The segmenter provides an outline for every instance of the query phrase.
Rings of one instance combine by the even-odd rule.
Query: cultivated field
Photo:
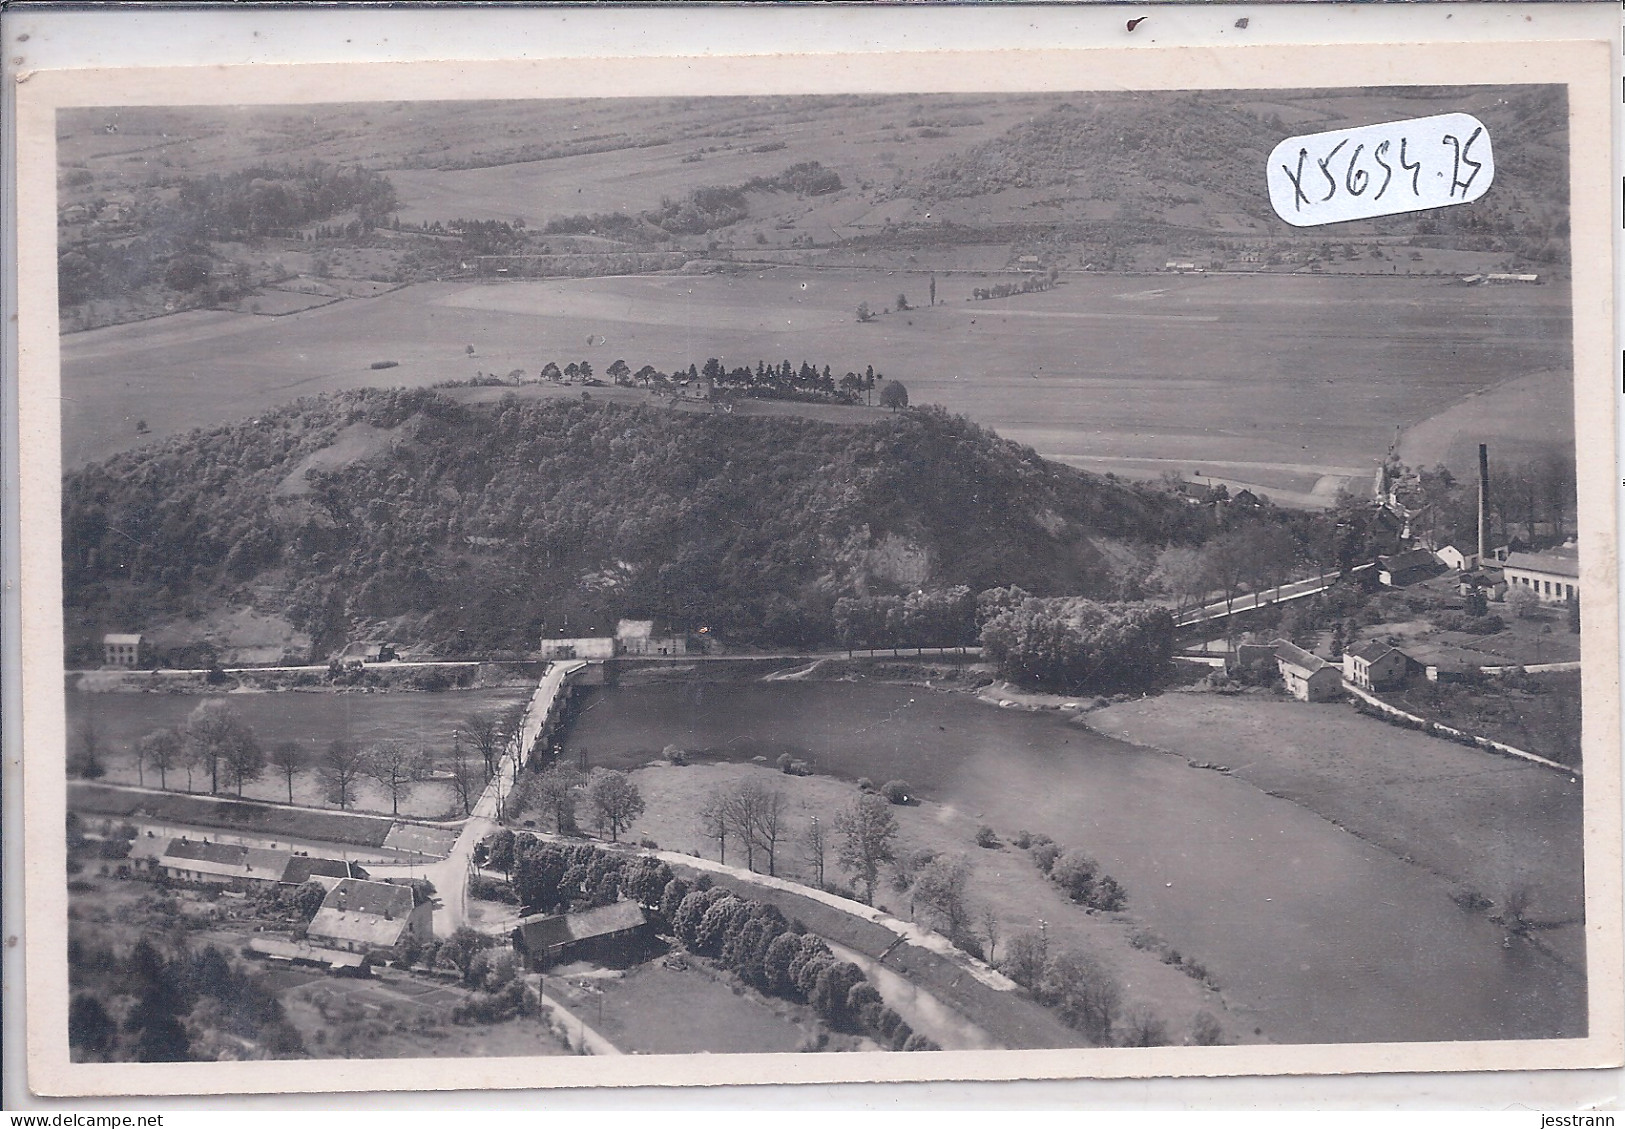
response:
[[[716,356],[731,364],[802,358],[841,372],[870,366],[906,385],[914,403],[940,403],[1058,460],[1142,478],[1166,470],[1252,484],[1285,502],[1323,505],[1343,482],[1364,477],[1400,429],[1427,420],[1476,391],[1569,363],[1568,287],[1466,287],[1436,278],[1074,275],[1050,292],[982,302],[967,301],[978,275],[939,276],[937,307],[892,313],[858,325],[856,304],[889,309],[900,292],[916,305],[927,298],[927,273],[765,267],[733,276],[652,276],[485,284],[426,284],[277,318],[196,313],[72,335],[63,340],[64,464],[70,468],[174,432],[231,421],[304,394],[356,386],[422,385],[587,358],[601,374],[615,358],[668,370]],[[1522,417],[1499,414],[1475,424],[1474,434],[1497,449],[1500,437],[1523,431]],[[1558,439],[1564,418],[1542,426]],[[136,435],[136,421],[146,420],[152,435]]]

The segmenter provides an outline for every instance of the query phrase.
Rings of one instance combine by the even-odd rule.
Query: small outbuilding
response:
[[[1338,695],[1342,688],[1342,675],[1339,667],[1288,641],[1276,643],[1275,653],[1277,665],[1287,691],[1300,700],[1310,702],[1330,700]]]
[[[1378,576],[1381,584],[1394,587],[1401,587],[1427,579],[1437,571],[1439,566],[1434,554],[1425,549],[1413,549],[1378,557]]]

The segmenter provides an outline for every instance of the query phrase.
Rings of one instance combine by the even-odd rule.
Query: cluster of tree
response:
[[[972,295],[974,300],[982,301],[1000,299],[1020,294],[1042,292],[1052,288],[1058,276],[1058,270],[1052,269],[1044,274],[1026,274],[1018,281],[997,284],[984,288],[973,288]]]
[[[1516,536],[1528,543],[1554,544],[1577,531],[1577,486],[1575,458],[1571,455],[1554,454],[1523,462],[1490,462],[1490,535],[1493,546],[1507,543]],[[1467,552],[1477,545],[1478,484],[1475,478],[1459,481],[1447,466],[1439,465],[1419,472],[1418,477],[1427,504],[1416,524],[1418,533],[1425,533],[1435,545],[1455,545]]]
[[[996,663],[1002,676],[1021,685],[1063,692],[1104,692],[1148,689],[1165,673],[1173,651],[1174,619],[1165,607],[1148,604],[1103,604],[1079,597],[1034,598],[1017,588],[986,592],[978,599],[984,616],[981,633],[984,655]]]
[[[867,1035],[893,1050],[940,1050],[930,1038],[915,1032],[891,1009],[855,963],[837,960],[824,940],[785,918],[775,905],[742,898],[722,888],[673,878],[661,898],[672,931],[690,951],[716,960],[749,985],[765,993],[808,1004],[835,1030]]]
[[[717,844],[719,861],[726,862],[727,843],[731,839],[744,850],[746,867],[754,872],[759,857],[764,860],[769,875],[775,875],[778,848],[788,832],[787,798],[781,789],[770,787],[753,777],[730,786],[715,788],[706,795],[697,814],[702,835]]]
[[[524,249],[526,245],[526,235],[524,222],[521,218],[511,223],[493,220],[472,220],[457,218],[447,225],[448,230],[460,236],[463,249],[469,254],[482,255],[495,255],[513,253]]]
[[[792,192],[802,195],[821,195],[840,190],[842,183],[838,174],[815,161],[797,163],[772,177],[754,177],[740,185],[700,187],[694,190],[681,200],[663,198],[660,206],[643,214],[643,218],[665,231],[675,235],[696,235],[731,225],[749,217],[748,193]]]
[[[737,642],[808,646],[835,642],[834,604],[848,594],[1018,585],[1037,593],[1106,594],[1112,577],[1093,539],[1103,537],[1139,543],[1190,539],[1207,518],[1152,488],[1115,482],[1055,464],[940,409],[918,409],[856,428],[801,419],[681,414],[595,402],[548,400],[471,406],[419,389],[353,391],[315,398],[235,426],[191,433],[84,468],[63,481],[63,559],[70,660],[96,661],[100,633],[237,591],[272,572],[289,589],[288,614],[320,650],[337,650],[365,621],[411,616],[424,639],[473,651],[532,651],[538,637],[563,625],[610,624],[620,617],[659,618]],[[344,466],[306,472],[308,492],[296,507],[280,502],[277,488],[311,454],[330,445],[347,426],[396,430],[390,450]],[[929,576],[904,585],[888,578],[874,550],[900,542],[929,564]],[[470,544],[480,556],[481,599],[466,600]]]
[[[313,162],[297,166],[264,166],[182,180],[174,203],[180,214],[163,218],[180,222],[196,239],[235,240],[287,233],[304,225],[353,210],[365,229],[380,223],[396,206],[395,188],[385,175],[358,166],[349,168]]]
[[[1326,559],[1338,547],[1330,540],[1339,530],[1325,521],[1304,531],[1317,542],[1306,547],[1286,522],[1275,520],[1272,514],[1238,523],[1211,537],[1199,547],[1172,545],[1159,552],[1144,586],[1172,598],[1177,613],[1205,605],[1216,595],[1224,601],[1227,611],[1244,591],[1262,594],[1285,583],[1300,566],[1317,555]],[[1328,559],[1313,562],[1323,567],[1333,563]],[[1356,563],[1351,552],[1349,564]]]
[[[1112,1045],[1123,1010],[1122,989],[1117,975],[1092,953],[1067,950],[1051,951],[1045,932],[1023,932],[1010,938],[997,965],[1007,976],[1033,993],[1038,1000],[1054,1010],[1064,1023],[1084,1033],[1095,1045]],[[1167,1042],[1166,1036],[1154,1041]]]
[[[211,945],[194,954],[183,947],[167,955],[145,938],[126,951],[70,936],[68,964],[72,994],[68,1018],[69,1045],[74,1061],[172,1062],[214,1058],[226,1050],[235,1058],[298,1058],[305,1050],[299,1033],[287,1019],[274,993],[262,986],[261,977],[246,971]]]
[[[961,647],[976,640],[976,601],[967,585],[956,585],[948,588],[932,590],[919,589],[904,596],[887,595],[842,597],[835,602],[833,614],[837,637],[848,650],[883,648]]]
[[[625,773],[607,769],[596,769],[586,774],[563,762],[555,762],[538,772],[521,777],[505,803],[505,811],[510,814],[534,809],[543,812],[551,821],[557,834],[566,835],[577,832],[576,814],[578,801],[584,798],[589,805],[595,829],[615,842],[646,808],[640,791]]]
[[[218,261],[209,243],[275,236],[298,237],[301,227],[346,212],[355,212],[356,219],[327,231],[329,237],[357,237],[381,223],[397,204],[393,184],[382,174],[360,167],[342,167],[311,162],[294,166],[259,166],[230,173],[180,179],[173,193],[151,197],[134,219],[139,235],[132,240],[65,245],[59,252],[59,304],[65,308],[96,299],[128,294],[131,290],[160,282],[179,293],[203,293],[211,301],[229,301],[244,291],[246,284],[240,269],[229,280],[214,279]]]

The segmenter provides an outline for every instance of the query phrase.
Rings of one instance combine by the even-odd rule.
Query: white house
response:
[[[1543,602],[1560,603],[1579,596],[1579,584],[1577,548],[1572,544],[1541,552],[1510,552],[1502,567],[1509,593],[1519,587],[1533,591]]]
[[[581,659],[609,659],[616,656],[616,639],[608,636],[588,638],[555,638],[543,637],[540,642],[539,657],[546,660]]]
[[[119,634],[112,633],[104,635],[104,659],[106,666],[135,667],[139,665],[141,656],[142,638],[141,634]]]
[[[1302,701],[1324,701],[1335,697],[1342,688],[1341,671],[1337,666],[1287,641],[1276,643],[1275,653],[1278,667],[1287,691]]]

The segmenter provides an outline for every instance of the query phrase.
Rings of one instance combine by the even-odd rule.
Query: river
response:
[[[1128,887],[1133,912],[1173,946],[1203,962],[1223,987],[1233,1014],[1277,1043],[1574,1037],[1585,1033],[1585,978],[1524,942],[1511,942],[1483,916],[1455,906],[1445,881],[1353,836],[1306,809],[1226,775],[1191,769],[1182,759],[1130,746],[1069,723],[1061,715],[994,709],[965,697],[920,688],[840,683],[696,683],[595,690],[569,737],[569,750],[594,764],[628,768],[655,758],[671,742],[702,758],[745,760],[789,752],[840,778],[905,779],[922,798],[967,810],[1005,834],[1023,828],[1087,850]]]

